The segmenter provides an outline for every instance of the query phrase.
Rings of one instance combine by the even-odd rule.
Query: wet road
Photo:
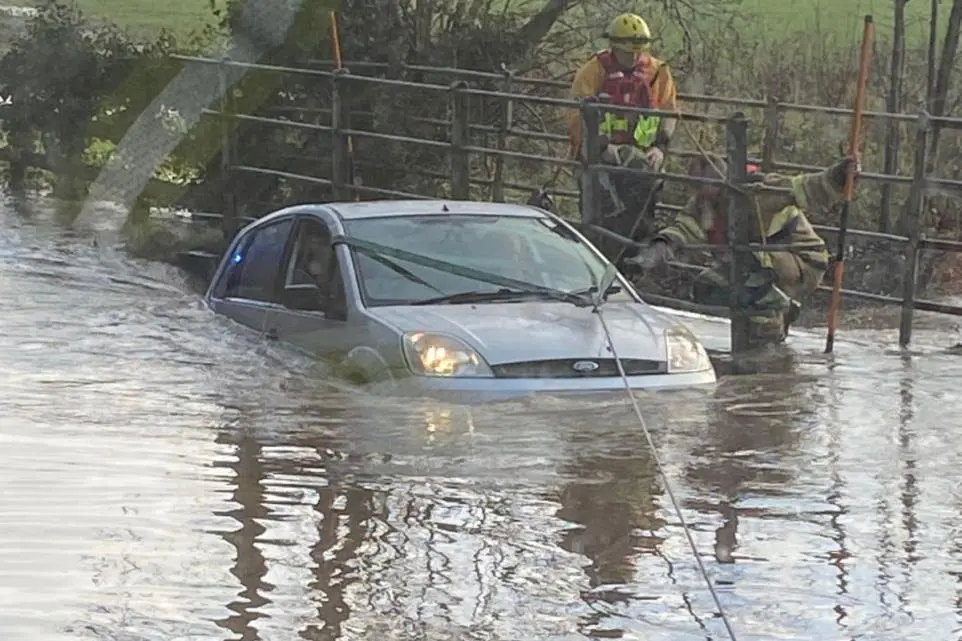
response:
[[[596,402],[547,399],[470,409],[413,400],[402,402],[359,396],[325,381],[324,368],[276,345],[269,347],[205,311],[174,270],[93,245],[89,236],[56,231],[41,207],[28,216],[0,212],[0,399],[0,629],[5,639],[239,639],[556,640],[598,638],[665,640],[725,638],[627,403],[619,399]],[[725,379],[711,395],[642,399],[664,461],[739,639],[957,639],[962,633],[962,421],[959,417],[960,358],[936,353],[955,338],[920,336],[921,353],[905,358],[892,348],[895,334],[863,332],[839,341],[834,364],[821,355],[822,335],[793,338],[793,354],[777,373]]]

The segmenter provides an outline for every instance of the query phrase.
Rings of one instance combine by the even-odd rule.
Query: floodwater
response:
[[[85,233],[66,233],[35,203],[27,213],[0,212],[0,634],[10,640],[82,639],[409,640],[725,639],[724,633],[629,405],[618,397],[601,401],[545,399],[475,408],[367,397],[326,381],[324,368],[210,315],[171,267],[131,260]],[[771,373],[724,379],[714,392],[641,399],[661,456],[719,596],[740,639],[958,639],[962,633],[962,420],[959,416],[960,357],[938,352],[956,341],[951,333],[921,335],[919,351],[906,357],[895,351],[893,332],[840,336],[834,360],[821,355],[822,335],[799,336]]]

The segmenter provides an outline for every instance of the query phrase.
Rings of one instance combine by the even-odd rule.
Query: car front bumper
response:
[[[601,394],[608,395],[625,392],[625,382],[621,377],[575,378],[449,378],[412,376],[389,384],[383,383],[376,386],[376,392],[393,395],[424,396],[459,403],[493,402],[511,400],[533,395],[576,396]],[[627,378],[629,387],[635,391],[663,391],[681,389],[714,388],[717,381],[714,369],[693,373],[635,376]]]

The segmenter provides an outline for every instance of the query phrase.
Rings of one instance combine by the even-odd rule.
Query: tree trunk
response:
[[[930,109],[933,116],[940,117],[945,116],[948,94],[951,87],[952,74],[955,64],[962,26],[962,0],[954,0],[949,17],[934,87]],[[938,157],[938,144],[941,131],[941,127],[936,124],[933,128],[928,163],[928,170],[932,172]]]
[[[927,67],[927,84],[925,108],[931,113],[932,107],[932,99],[934,91],[937,61],[938,24],[939,6],[940,0],[931,0],[930,11],[929,39],[928,44]]]
[[[890,84],[887,102],[887,112],[898,113],[901,109],[901,101],[905,54],[905,7],[908,0],[894,0],[894,28],[890,72]],[[884,154],[884,174],[897,174],[900,141],[900,122],[890,118],[887,125],[886,140]],[[880,210],[879,232],[890,233],[892,228],[891,213],[892,185],[886,183],[882,188]]]
[[[523,38],[532,48],[540,43],[547,35],[557,20],[561,18],[568,9],[569,0],[549,0],[532,18],[521,27],[520,33]]]

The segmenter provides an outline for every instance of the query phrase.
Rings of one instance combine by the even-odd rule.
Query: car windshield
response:
[[[550,218],[485,215],[424,215],[359,219],[347,221],[345,225],[348,238],[369,242],[503,278],[530,284],[532,289],[540,288],[563,292],[586,292],[601,280],[606,264],[567,229]],[[431,267],[399,258],[380,256],[373,252],[355,251],[354,256],[367,306],[400,305],[421,302],[467,292],[495,293],[504,288],[480,279],[453,273],[442,266]]]

